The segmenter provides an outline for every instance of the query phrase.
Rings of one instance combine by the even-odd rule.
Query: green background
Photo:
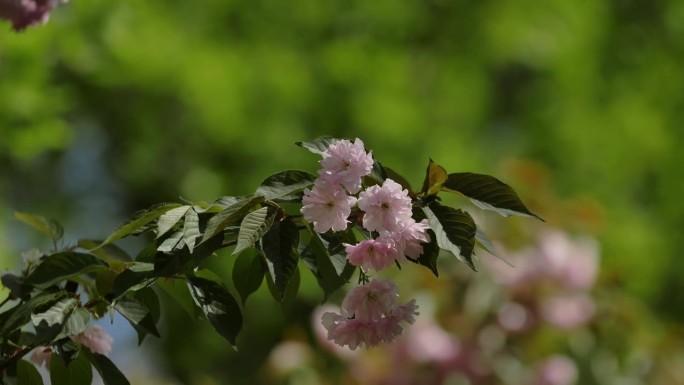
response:
[[[240,1],[76,0],[55,10],[49,23],[17,34],[4,22],[0,29],[0,269],[17,269],[20,252],[36,245],[47,248],[50,244],[13,220],[12,211],[19,210],[55,217],[65,224],[67,239],[102,238],[135,211],[161,201],[194,200],[251,193],[266,176],[283,169],[317,170],[316,157],[292,144],[322,135],[362,139],[377,158],[419,184],[429,156],[452,172],[469,171],[492,174],[518,188],[524,200],[550,224],[597,236],[602,246],[601,285],[638,297],[664,323],[684,322],[684,264],[681,257],[684,223],[684,184],[682,180],[684,121],[684,2],[680,1],[420,1]],[[210,383],[237,371],[245,378],[255,378],[269,347],[288,333],[287,325],[307,323],[309,310],[322,299],[302,273],[303,298],[288,305],[282,317],[263,289],[247,307],[246,353],[235,355],[207,328],[187,333],[182,315],[176,314],[164,329],[171,340],[178,331],[189,337],[166,343],[178,350],[158,357],[159,365],[183,381]],[[542,187],[532,182],[510,164],[528,164],[544,182]],[[230,256],[213,263],[223,277],[230,277]],[[541,195],[578,203],[563,206],[544,203]],[[584,214],[593,218],[591,226],[573,220]],[[201,355],[189,347],[202,346]],[[135,250],[135,240],[124,244]]]

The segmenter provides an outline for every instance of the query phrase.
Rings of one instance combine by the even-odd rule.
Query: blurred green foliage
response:
[[[684,184],[681,179],[684,109],[684,26],[684,2],[615,0],[590,2],[548,1],[381,0],[371,1],[169,1],[75,1],[54,11],[49,24],[15,34],[6,22],[0,29],[0,225],[5,234],[0,246],[0,268],[16,267],[18,252],[32,243],[11,218],[12,209],[49,215],[67,223],[67,237],[99,238],[136,210],[158,202],[250,193],[265,176],[284,168],[316,170],[316,158],[292,144],[321,135],[363,139],[378,159],[409,177],[417,187],[429,155],[449,170],[491,173],[519,188],[532,209],[553,224],[568,226],[572,221],[551,207],[535,208],[536,186],[505,172],[507,159],[533,161],[547,173],[554,194],[588,203],[598,220],[592,229],[603,244],[602,282],[642,298],[661,318],[684,321],[684,264],[680,256],[684,224]],[[171,353],[174,373],[187,381],[192,365],[206,366],[207,378],[234,369],[253,373],[272,342],[281,338],[283,322],[308,322],[307,311],[322,298],[305,292],[304,299],[293,304],[284,318],[261,319],[267,293],[248,302],[246,337],[254,351],[250,359],[235,355],[230,365],[182,353]],[[192,331],[195,341],[174,341],[180,349],[200,343],[213,358],[227,355],[209,331]],[[215,262],[225,278],[231,277],[224,258]]]

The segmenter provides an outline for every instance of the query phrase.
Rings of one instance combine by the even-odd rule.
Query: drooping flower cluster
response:
[[[12,22],[13,28],[16,32],[22,30],[29,26],[47,22],[50,12],[60,3],[66,3],[68,0],[0,0],[0,18],[5,19]]]
[[[347,345],[353,350],[362,345],[369,347],[375,346],[383,342],[391,342],[403,332],[403,323],[412,324],[417,313],[417,306],[414,299],[403,305],[398,304],[397,286],[392,281],[374,280],[364,285],[358,286],[351,290],[343,301],[341,314],[329,312],[324,313],[322,317],[322,323],[328,332],[327,338],[342,346]]]
[[[417,223],[412,217],[413,203],[408,191],[391,179],[385,179],[381,185],[373,185],[361,191],[363,178],[371,173],[374,163],[371,152],[366,152],[362,141],[357,139],[353,142],[346,140],[339,140],[328,146],[320,163],[322,167],[312,188],[304,190],[302,213],[305,219],[312,223],[316,232],[342,231],[347,228],[353,207],[356,203],[363,215],[361,223],[372,237],[355,244],[344,243],[348,263],[362,268],[362,274],[371,269],[378,271],[397,262],[405,262],[407,256],[416,260],[423,252],[422,243],[430,241],[427,231],[429,227],[426,220]],[[397,304],[397,287],[390,281],[376,281],[357,287],[348,294],[342,305],[342,314],[328,312],[323,315],[323,325],[328,332],[328,339],[342,346],[348,345],[352,349],[364,344],[368,347],[393,340],[403,332],[402,322],[412,323],[417,307],[413,301],[401,306]]]

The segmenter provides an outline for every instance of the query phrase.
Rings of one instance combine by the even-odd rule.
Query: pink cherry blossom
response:
[[[374,280],[364,285],[356,287],[349,292],[342,305],[342,314],[327,312],[322,315],[322,324],[328,332],[327,338],[342,346],[347,346],[353,350],[362,345],[371,347],[383,342],[390,342],[403,333],[403,323],[413,323],[417,312],[417,306],[414,299],[403,305],[399,305],[397,301],[397,286],[392,281]]]
[[[365,212],[363,220],[363,226],[367,229],[373,231],[386,231],[393,232],[401,229],[402,223],[410,220],[412,213],[412,201],[408,194],[408,190],[402,189],[401,185],[390,179],[386,179],[381,186],[376,185],[368,188],[359,194],[358,207]]]
[[[303,198],[301,212],[308,221],[313,223],[315,232],[323,233],[331,229],[334,231],[341,231],[346,229],[348,221],[347,220],[351,212],[351,207],[356,201],[355,197],[347,196],[345,190],[338,185],[331,184],[323,180],[318,179],[311,190],[305,189]]]
[[[92,352],[104,355],[108,354],[112,348],[112,337],[103,329],[99,326],[95,325],[87,328],[81,333],[73,337],[74,342],[81,344],[89,348]]]
[[[370,239],[362,241],[355,245],[348,244],[344,244],[348,259],[351,264],[356,266],[360,266],[366,269],[373,269],[377,271],[391,265],[396,261],[403,262],[405,259],[402,253],[399,252],[393,239],[387,236],[381,236],[376,239]]]
[[[411,218],[408,219],[400,223],[400,230],[395,233],[389,233],[388,235],[394,239],[398,251],[402,256],[405,255],[413,259],[417,259],[423,252],[423,248],[422,244],[431,241],[427,231],[430,228],[426,219],[420,222],[416,222]]]
[[[48,369],[50,366],[51,359],[52,353],[52,349],[48,346],[40,346],[35,348],[30,356],[30,360],[39,367],[45,365]]]
[[[361,177],[370,174],[374,163],[371,152],[366,153],[363,142],[357,138],[354,143],[348,140],[340,140],[330,145],[327,150],[323,153],[323,158],[320,162],[323,168],[319,172],[320,177],[331,183],[343,185],[350,193],[355,194],[361,189]]]

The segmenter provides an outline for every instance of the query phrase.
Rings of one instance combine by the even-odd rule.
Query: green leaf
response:
[[[283,309],[291,308],[293,303],[296,299],[298,291],[300,287],[301,279],[301,274],[299,268],[296,268],[292,276],[287,283],[284,296],[281,295],[280,290],[276,288],[275,284],[270,276],[266,280],[268,289],[274,299],[279,302]]]
[[[341,254],[335,254],[331,256],[328,250],[329,243],[321,238],[316,232],[311,231],[311,237],[306,245],[300,252],[301,258],[317,279],[319,285],[323,290],[326,297],[338,289],[346,283],[355,269],[353,265],[346,263],[346,258],[342,255],[342,267],[341,269],[332,261]]]
[[[122,249],[114,244],[110,244],[97,248],[104,242],[101,240],[96,240],[82,239],[77,242],[78,246],[89,251],[94,255],[110,264],[118,262],[129,262],[133,259]]]
[[[115,364],[105,356],[98,353],[91,352],[88,348],[83,347],[81,350],[82,355],[87,358],[95,369],[100,375],[104,384],[105,385],[130,385],[130,383],[121,371],[117,368]]]
[[[119,312],[124,318],[126,318],[136,331],[138,335],[138,342],[141,343],[147,334],[151,334],[157,337],[160,336],[156,328],[156,323],[150,309],[141,301],[128,295],[119,299],[114,306],[115,310]]]
[[[191,318],[196,318],[198,314],[196,310],[197,309],[191,296],[185,281],[184,279],[170,278],[163,278],[156,281],[156,285],[172,299],[179,304],[182,309],[186,311]]]
[[[262,238],[261,245],[262,250],[271,277],[280,295],[281,300],[285,298],[287,284],[297,268],[298,258],[297,247],[299,243],[299,231],[294,223],[287,220],[275,222]]]
[[[25,299],[29,297],[31,292],[34,288],[30,285],[25,283],[23,278],[19,276],[12,274],[3,274],[0,280],[3,286],[11,291],[11,295],[14,298],[20,298]]]
[[[14,214],[15,218],[27,224],[37,230],[51,237],[55,242],[63,237],[63,228],[56,220],[40,216],[17,211]]]
[[[475,271],[477,271],[472,260],[472,256],[475,242],[476,228],[474,221],[466,212],[433,202],[427,207],[423,208],[431,228],[435,232],[435,237],[440,248],[449,251]]]
[[[67,297],[62,299],[44,311],[35,313],[31,315],[31,320],[36,330],[37,340],[41,342],[49,342],[56,338],[62,332],[65,323],[79,303],[78,299],[71,297]]]
[[[154,270],[154,263],[137,262],[132,264],[125,270],[116,276],[113,283],[113,289],[115,296],[119,296],[129,291],[136,291],[148,286],[158,278]]]
[[[11,332],[22,327],[31,321],[31,317],[33,313],[40,313],[48,309],[56,303],[67,297],[71,297],[73,295],[65,291],[61,291],[57,292],[46,292],[30,299],[14,308],[7,319],[0,328],[0,335],[5,336]]]
[[[426,174],[421,192],[426,196],[432,196],[437,194],[440,190],[442,186],[447,180],[448,176],[446,170],[441,166],[437,164],[431,159],[429,159],[429,163],[426,172]]]
[[[264,263],[260,255],[258,255],[256,251],[249,250],[241,253],[237,258],[234,265],[232,275],[233,283],[241,298],[243,304],[246,302],[247,298],[261,286],[263,280],[265,269]]]
[[[423,253],[419,256],[417,260],[413,261],[430,269],[435,276],[439,278],[439,274],[437,266],[437,258],[438,258],[440,249],[436,239],[436,235],[434,231],[428,228],[428,233],[430,238],[430,242],[422,244],[423,248]]]
[[[483,249],[503,262],[511,267],[515,267],[514,265],[502,256],[500,254],[492,242],[483,231],[478,228],[476,234],[476,244]]]
[[[529,211],[512,188],[503,182],[491,176],[487,175],[471,173],[455,173],[450,175],[442,187],[444,191],[460,193],[471,199],[474,204],[482,209],[494,211],[505,217],[512,215],[534,217],[540,220],[544,221],[541,217]]]
[[[316,179],[316,176],[304,171],[294,170],[286,170],[270,176],[263,181],[255,193],[256,196],[262,196],[267,200],[271,200],[287,196],[312,185]]]
[[[236,338],[242,327],[242,315],[238,304],[233,297],[224,286],[214,281],[199,277],[190,277],[188,283],[191,293],[196,303],[202,310],[205,315],[216,331],[228,341],[235,349],[236,343]]]
[[[157,238],[161,237],[168,231],[175,226],[178,221],[184,216],[191,206],[185,205],[169,210],[159,217],[157,224]]]
[[[264,201],[264,197],[258,196],[257,197],[245,198],[230,206],[221,212],[211,217],[208,222],[201,243],[203,243],[210,239],[227,227],[236,223],[242,219],[250,210],[253,206]]]
[[[169,210],[182,206],[180,204],[174,203],[163,203],[154,206],[149,209],[139,211],[128,221],[116,229],[100,246],[100,247],[118,240],[133,233],[137,230],[158,218]]]
[[[87,385],[91,384],[93,375],[91,365],[87,358],[82,354],[78,354],[78,356],[69,363],[67,367],[62,359],[52,358],[50,365],[50,378],[52,384]]]
[[[195,210],[191,208],[187,212],[185,216],[183,239],[188,248],[192,254],[197,240],[201,235],[199,227],[199,215]]]
[[[157,249],[160,252],[169,253],[176,249],[181,249],[186,245],[183,239],[184,233],[180,230],[174,233],[169,237],[163,241]]]
[[[296,142],[295,144],[300,147],[307,148],[311,153],[322,155],[327,149],[330,145],[340,140],[327,136],[322,136],[318,138],[311,141],[305,142]]]
[[[384,180],[388,177],[386,169],[379,161],[375,160],[371,171],[372,172],[368,175],[368,179],[365,180],[369,185],[374,184],[382,184]]]
[[[17,360],[17,385],[43,385],[42,377],[36,368],[33,364],[27,361],[23,360]]]
[[[100,259],[90,254],[71,252],[64,252],[45,256],[35,270],[27,276],[24,282],[38,287],[47,287],[71,277],[100,269],[107,268],[107,264]]]
[[[90,313],[85,309],[81,307],[74,309],[64,323],[62,330],[54,339],[59,339],[73,336],[78,334],[82,332],[86,329],[88,324],[90,320]]]
[[[253,247],[255,242],[269,229],[273,222],[277,213],[276,210],[269,206],[267,206],[254,211],[246,215],[242,221],[239,232],[237,244],[232,254],[235,255],[248,248]]]

